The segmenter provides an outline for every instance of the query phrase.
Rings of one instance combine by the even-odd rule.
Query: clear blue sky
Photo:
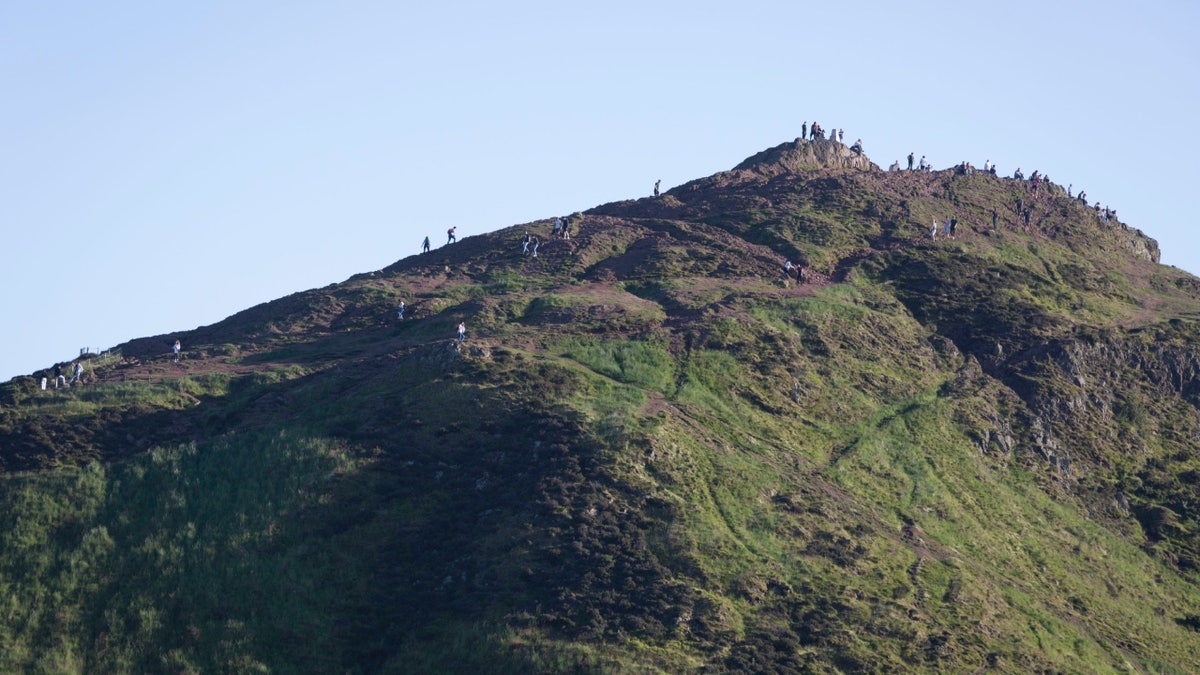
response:
[[[447,226],[458,225],[459,238],[649,193],[656,178],[670,186],[730,168],[747,156],[799,136],[802,121],[843,128],[882,168],[914,151],[942,168],[963,160],[997,163],[1001,173],[1038,170],[1117,209],[1121,218],[1160,241],[1164,263],[1200,273],[1200,243],[1195,216],[1200,145],[1195,128],[1200,88],[1200,4],[1192,2],[758,2],[332,2],[0,2],[0,237],[3,333],[0,381],[136,337],[190,330],[259,303],[377,269],[416,252],[424,235],[441,246]]]

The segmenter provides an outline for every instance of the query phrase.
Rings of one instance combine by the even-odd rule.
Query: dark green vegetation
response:
[[[336,285],[283,298],[190,333],[131,341],[92,367],[87,385],[45,393],[20,377],[0,387],[0,672],[864,672],[1197,672],[1200,668],[1200,279],[1158,264],[1155,242],[1117,222],[1105,222],[1051,185],[1035,201],[1028,183],[980,175],[894,173],[814,166],[757,171],[752,163],[648,199],[601,206],[582,214],[572,241],[550,240],[548,221],[472,238]],[[961,221],[958,240],[929,242],[928,222],[953,215]],[[812,266],[811,284],[782,281],[783,258]],[[519,256],[519,237],[527,226],[544,240],[537,259]],[[1032,227],[1020,228],[1012,205],[1034,203]],[[172,364],[169,344],[180,336],[186,360]],[[459,320],[468,323],[466,343],[451,340]],[[405,322],[391,318],[400,299],[409,303]]]

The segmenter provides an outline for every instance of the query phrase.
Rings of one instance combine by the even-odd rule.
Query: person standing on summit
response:
[[[661,179],[655,181],[653,192],[655,198],[660,197],[660,189]]]
[[[456,242],[456,236],[455,234],[456,230],[456,226],[453,226],[447,230],[448,238],[447,244]]]
[[[907,158],[908,170],[912,172],[914,165],[914,153],[910,152]]]
[[[423,248],[422,253],[428,253],[430,249],[430,241],[428,236],[426,236],[423,241],[422,248]]]

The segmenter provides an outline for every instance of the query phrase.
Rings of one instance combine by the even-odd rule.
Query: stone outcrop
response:
[[[879,170],[866,155],[852,150],[845,144],[835,141],[820,139],[810,141],[797,138],[795,141],[770,148],[748,158],[735,167],[734,171],[744,170],[771,177],[785,173],[824,168],[834,168],[868,170]]]

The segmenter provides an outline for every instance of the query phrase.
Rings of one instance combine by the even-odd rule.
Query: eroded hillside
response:
[[[148,670],[531,671],[1113,671],[1188,672],[1200,668],[1197,360],[1198,281],[1157,263],[1157,244],[1132,226],[1100,216],[1055,185],[958,172],[883,172],[831,141],[784,143],[721,173],[649,198],[604,205],[571,216],[571,239],[554,237],[549,219],[470,238],[334,285],[266,303],[194,332],[129,341],[94,367],[87,385],[45,392],[19,377],[0,391],[0,460],[5,471],[0,582],[12,600],[0,629],[4,668],[125,672]],[[929,223],[954,217],[956,238],[930,237]],[[537,258],[520,253],[526,230],[541,239]],[[783,275],[785,259],[806,267],[804,283]],[[178,336],[186,346],[183,363],[173,363],[168,346]]]

